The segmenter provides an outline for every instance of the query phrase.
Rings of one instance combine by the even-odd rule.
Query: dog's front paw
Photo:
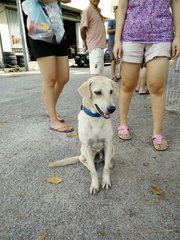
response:
[[[99,184],[97,183],[92,183],[90,189],[90,194],[92,195],[96,195],[99,190]]]
[[[110,174],[104,174],[103,177],[102,184],[102,188],[105,189],[109,189],[111,187]]]
[[[90,187],[90,194],[92,195],[96,195],[98,193],[99,189],[100,188],[94,188]]]

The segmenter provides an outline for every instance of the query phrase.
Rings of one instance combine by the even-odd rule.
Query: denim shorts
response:
[[[50,56],[67,56],[68,54],[68,52],[65,37],[63,37],[63,38],[59,44],[53,44],[40,40],[33,40],[33,39],[29,37],[29,41],[32,52],[34,57],[37,58],[45,57]]]
[[[143,61],[143,56],[144,58],[144,62],[146,63],[154,58],[159,57],[166,57],[171,58],[171,42],[155,43],[147,43],[129,42],[122,42],[122,61],[132,63],[142,63]]]

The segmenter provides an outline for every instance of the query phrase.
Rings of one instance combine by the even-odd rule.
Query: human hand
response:
[[[88,48],[87,47],[86,40],[84,40],[83,43],[83,47],[86,52]]]
[[[122,53],[122,46],[121,42],[115,42],[113,49],[113,51],[115,59],[119,59],[121,57]]]
[[[176,37],[175,37],[172,43],[172,60],[175,60],[179,55],[180,57],[180,39]]]

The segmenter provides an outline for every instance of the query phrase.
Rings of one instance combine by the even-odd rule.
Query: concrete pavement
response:
[[[129,114],[129,126],[133,139],[125,142],[120,141],[117,136],[118,116],[118,111],[115,112],[112,118],[114,133],[113,143],[115,147],[114,166],[111,173],[112,188],[106,191],[101,190],[96,196],[89,196],[90,178],[88,170],[79,163],[62,168],[48,169],[48,163],[62,158],[79,154],[80,143],[77,137],[70,137],[66,134],[57,133],[49,131],[49,119],[45,112],[41,94],[40,73],[30,75],[22,74],[18,76],[12,75],[0,76],[0,165],[0,240],[101,240],[180,240],[179,198],[180,190],[180,146],[179,142],[180,130],[180,116],[175,112],[166,111],[163,132],[169,143],[169,149],[164,152],[156,152],[152,146],[151,137],[152,126],[150,102],[150,95],[140,96],[135,92]],[[89,68],[80,69],[72,67],[71,72],[71,79],[65,88],[58,104],[58,109],[65,117],[66,121],[72,125],[77,132],[77,116],[82,102],[77,90],[80,84],[89,77]],[[47,177],[60,176],[64,181],[56,185],[48,183]],[[102,164],[97,167],[100,182],[102,174]],[[110,66],[106,66],[105,75],[110,77]],[[114,99],[117,106],[119,99]]]

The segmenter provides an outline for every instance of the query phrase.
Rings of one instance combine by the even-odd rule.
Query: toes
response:
[[[98,193],[99,189],[100,188],[96,188],[90,187],[90,194],[92,195],[96,195]]]
[[[96,181],[92,181],[90,189],[90,194],[92,195],[96,195],[99,190],[99,184],[98,180]]]
[[[106,190],[108,190],[111,186],[110,180],[109,182],[104,182],[103,180],[102,184],[102,188]]]

